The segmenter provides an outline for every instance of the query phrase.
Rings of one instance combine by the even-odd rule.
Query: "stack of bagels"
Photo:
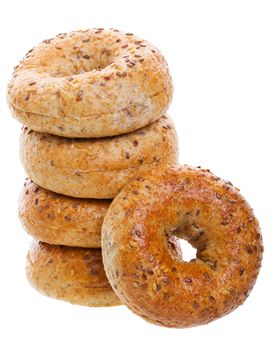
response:
[[[177,160],[177,136],[171,119],[165,114],[172,96],[172,85],[166,62],[158,50],[150,44],[132,35],[115,30],[94,29],[59,35],[53,39],[44,41],[28,53],[15,70],[9,86],[9,104],[13,114],[23,125],[20,140],[20,157],[28,177],[25,182],[19,202],[19,216],[25,230],[35,238],[27,257],[27,276],[33,286],[47,295],[79,304],[93,306],[119,305],[119,301],[109,284],[104,271],[101,253],[101,228],[104,217],[112,200],[128,182],[143,175],[152,169],[156,171],[163,165],[175,164]]]
[[[29,281],[38,290],[48,296],[86,306],[110,306],[122,303],[149,322],[168,327],[189,327],[206,323],[230,312],[245,300],[255,281],[260,267],[263,250],[259,225],[249,205],[230,182],[223,181],[208,170],[177,165],[178,149],[176,131],[170,118],[166,113],[172,97],[172,84],[166,61],[157,48],[130,33],[125,33],[114,29],[106,30],[99,28],[88,30],[63,33],[52,39],[45,40],[26,55],[16,68],[8,87],[8,102],[13,115],[23,124],[20,140],[20,157],[27,175],[19,202],[19,216],[24,228],[34,239],[28,253],[26,270]],[[197,249],[197,257],[188,262],[183,260],[178,238],[184,238]]]

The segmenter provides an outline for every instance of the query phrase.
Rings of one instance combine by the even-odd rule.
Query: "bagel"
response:
[[[89,198],[114,198],[117,194],[131,179],[138,177],[152,169],[156,170],[165,164],[174,165],[177,160],[177,138],[175,129],[170,119],[164,116],[157,121],[143,128],[131,133],[108,138],[96,139],[70,139],[36,132],[24,127],[21,136],[21,145],[20,150],[22,163],[29,178],[42,187],[52,191],[74,197]]]
[[[263,249],[259,225],[249,205],[232,184],[222,180],[206,170],[186,166],[166,169],[159,173],[134,181],[124,188],[112,203],[104,219],[102,231],[102,247],[104,267],[109,281],[121,301],[134,312],[150,322],[163,326],[181,328],[201,325],[216,319],[230,312],[244,302],[253,286],[260,268]],[[197,251],[196,258],[188,262],[171,256],[165,243],[167,235],[186,239]]]
[[[99,249],[89,249],[51,245],[37,241],[33,241],[31,245],[27,256],[26,271],[27,277],[32,286],[40,292],[50,297],[67,301],[73,304],[77,304],[87,306],[112,306],[121,304],[119,300],[113,291],[107,279],[103,268],[101,250]]]
[[[101,228],[104,216],[110,204],[110,200],[84,199],[78,199],[54,193],[39,186],[27,179],[24,184],[19,201],[19,218],[24,228],[30,235],[39,240],[51,244],[91,248],[97,248],[101,246]]]
[[[146,125],[156,120],[166,112],[172,97],[172,84],[166,61],[159,50],[146,41],[139,38],[130,33],[125,33],[117,30],[91,29],[92,30],[77,31],[59,35],[53,39],[45,40],[35,48],[29,51],[25,57],[15,69],[13,76],[8,86],[8,103],[14,117],[33,130],[66,137],[85,137],[89,138],[111,136],[133,131]]]

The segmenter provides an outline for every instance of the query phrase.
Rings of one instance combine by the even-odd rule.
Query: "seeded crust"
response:
[[[26,268],[26,274],[28,279],[32,286],[40,292],[50,297],[67,301],[73,304],[77,304],[87,306],[113,306],[121,304],[112,289],[107,279],[103,268],[101,250],[99,249],[89,249],[51,245],[34,240],[30,247],[27,257]]]
[[[229,313],[245,301],[253,286],[260,268],[263,248],[259,225],[249,205],[232,184],[222,180],[206,170],[186,166],[182,167],[177,166],[156,174],[150,174],[144,178],[134,181],[124,188],[112,203],[104,219],[102,231],[102,247],[104,267],[109,281],[121,301],[134,312],[148,321],[161,326],[181,328],[202,325]],[[170,256],[164,241],[167,236],[175,236],[188,240],[197,250],[197,257],[189,262]]]
[[[9,106],[15,118],[33,130],[68,137],[100,137],[116,135],[133,131],[146,125],[158,119],[167,110],[172,98],[172,83],[167,64],[160,51],[149,43],[131,34],[112,29],[91,29],[61,34],[52,39],[45,40],[35,48],[30,50],[15,69],[13,76],[8,86],[7,98]]]
[[[52,191],[70,196],[84,198],[114,198],[118,193],[129,181],[146,173],[152,169],[156,171],[165,164],[172,165],[176,164],[178,153],[177,135],[171,119],[164,116],[157,121],[143,128],[128,134],[108,138],[96,139],[71,139],[34,132],[24,127],[22,131],[20,151],[22,163],[29,178],[42,187]]]
[[[19,200],[19,218],[24,228],[30,235],[39,240],[51,244],[91,248],[97,248],[101,247],[101,228],[104,217],[111,202],[110,200],[84,199],[78,199],[62,195],[46,190],[27,179],[24,184]]]

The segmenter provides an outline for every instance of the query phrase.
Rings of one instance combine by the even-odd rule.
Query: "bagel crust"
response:
[[[123,187],[131,180],[144,174],[153,169],[157,170],[165,164],[172,165],[176,164],[178,149],[176,131],[170,118],[164,116],[155,122],[131,133],[109,138],[95,139],[72,139],[38,133],[26,128],[22,129],[20,151],[22,163],[29,178],[42,187],[52,191],[70,196],[84,198],[114,198]]]
[[[232,184],[222,180],[206,170],[186,166],[169,168],[157,174],[150,174],[144,178],[134,181],[124,188],[112,203],[104,219],[102,231],[102,247],[104,267],[109,281],[121,301],[134,312],[150,322],[163,326],[181,328],[201,325],[216,319],[230,312],[244,302],[253,286],[260,268],[263,249],[259,225],[249,205]],[[196,259],[187,262],[171,256],[164,242],[168,235],[186,239],[197,251]]]
[[[50,297],[67,301],[73,304],[77,304],[87,306],[113,306],[121,304],[119,300],[113,291],[107,279],[103,268],[101,250],[99,249],[89,249],[51,245],[34,240],[31,245],[27,256],[26,273],[28,279],[32,286],[40,292]]]
[[[104,217],[111,202],[110,200],[84,199],[78,199],[54,193],[43,188],[37,185],[29,179],[27,179],[22,190],[19,201],[19,218],[24,228],[30,235],[39,240],[51,244],[91,248],[97,248],[101,247],[101,229]]]
[[[8,87],[7,97],[9,106],[15,118],[33,130],[66,137],[85,137],[89,138],[111,136],[130,132],[146,125],[156,120],[167,111],[172,97],[172,83],[167,64],[160,51],[147,42],[130,33],[126,33],[116,30],[92,29],[61,34],[52,39],[45,40],[35,48],[29,51],[16,68]]]

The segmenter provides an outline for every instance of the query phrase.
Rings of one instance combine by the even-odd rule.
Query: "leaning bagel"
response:
[[[85,199],[78,199],[58,194],[47,190],[37,185],[28,178],[25,182],[19,201],[19,218],[25,230],[36,239],[51,244],[91,248],[99,248],[101,245],[101,228],[103,220],[111,201],[107,200]]]
[[[189,327],[207,323],[228,313],[244,302],[254,284],[260,268],[263,248],[258,222],[247,202],[231,184],[220,179],[206,170],[188,167],[175,167],[158,174],[153,174],[135,181],[125,187],[112,203],[104,220],[102,232],[102,247],[104,267],[109,281],[121,301],[133,311],[150,322],[167,327]],[[175,236],[186,239],[197,251],[197,258],[187,262],[172,256],[167,248],[166,239],[171,236]]]
[[[172,84],[167,65],[160,51],[147,42],[130,33],[126,33],[116,30],[90,29],[92,30],[78,31],[59,35],[52,39],[46,40],[30,51],[16,68],[8,87],[8,102],[14,117],[33,130],[68,137],[99,137],[110,136],[130,132],[146,125],[156,120],[166,112],[172,97]]]
[[[89,249],[50,245],[42,242],[34,241],[31,245],[27,256],[26,273],[29,281],[36,290],[50,297],[59,299],[76,304],[88,306],[112,306],[121,304],[111,287],[106,277],[102,262],[101,249]]]
[[[34,132],[24,127],[21,136],[21,145],[20,150],[22,163],[28,176],[37,184],[49,190],[71,196],[85,198],[114,198],[121,189],[132,179],[143,175],[151,169],[157,170],[164,164],[175,164],[177,160],[177,138],[175,129],[170,119],[164,116],[155,122],[131,133],[109,138],[95,139],[71,139]]]

